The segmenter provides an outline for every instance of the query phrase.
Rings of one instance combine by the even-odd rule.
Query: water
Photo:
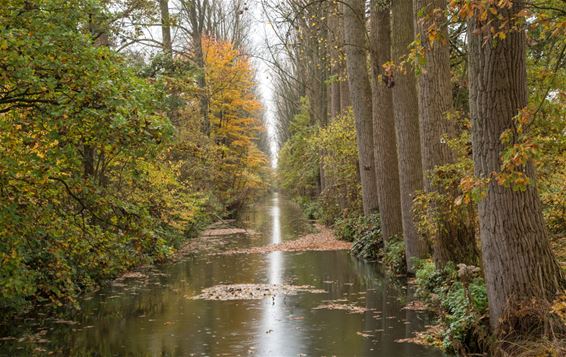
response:
[[[0,341],[0,355],[28,355],[46,350],[59,355],[82,356],[376,356],[398,357],[403,356],[443,356],[439,351],[405,343],[398,343],[394,341],[411,336],[413,331],[421,330],[429,322],[426,315],[401,309],[411,297],[406,286],[397,279],[388,278],[377,265],[360,262],[344,251],[333,252],[275,253],[263,255],[197,256],[177,263],[153,268],[147,281],[127,281],[124,286],[112,286],[85,298],[80,312],[71,314],[68,321],[57,322],[52,319],[29,320],[14,329],[11,334],[27,331],[40,332],[35,336],[36,343],[19,343],[13,340]],[[244,225],[261,233],[258,237],[232,236],[229,247],[244,247],[277,243],[295,238],[310,229],[298,208],[276,193],[264,202],[257,205],[243,215]],[[326,290],[324,294],[301,293],[296,296],[278,297],[249,301],[205,301],[188,299],[215,284],[259,283],[309,285]],[[335,310],[313,309],[327,300],[344,299],[373,310],[358,314]]]

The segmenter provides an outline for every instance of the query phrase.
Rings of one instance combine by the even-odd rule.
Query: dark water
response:
[[[425,315],[401,309],[410,298],[410,294],[402,283],[383,274],[378,265],[360,262],[344,251],[336,252],[274,253],[263,255],[204,256],[185,259],[181,262],[151,269],[149,281],[131,281],[122,286],[113,286],[85,298],[80,312],[68,317],[70,321],[32,320],[15,327],[15,331],[43,331],[34,336],[35,342],[0,341],[0,355],[18,355],[45,354],[41,350],[51,351],[58,355],[81,356],[373,356],[442,356],[441,352],[394,340],[413,336],[412,331],[421,330],[428,321]],[[275,243],[295,238],[309,229],[298,208],[284,198],[275,194],[243,215],[246,226],[263,234],[255,238],[232,236],[230,246],[248,246]],[[250,301],[204,301],[187,299],[200,293],[202,289],[216,284],[259,283],[309,285],[326,290],[325,294],[302,293],[296,296],[279,297]],[[313,309],[326,300],[345,299],[358,305],[373,309],[363,314],[353,314],[346,311]],[[362,337],[358,332],[370,335]]]

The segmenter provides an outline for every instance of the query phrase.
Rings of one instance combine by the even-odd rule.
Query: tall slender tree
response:
[[[446,0],[415,0],[415,8],[420,15],[416,22],[416,34],[421,43],[425,61],[417,81],[418,87],[419,118],[421,143],[422,163],[424,174],[424,186],[427,193],[437,192],[444,196],[452,197],[448,201],[453,202],[457,195],[456,187],[447,187],[437,180],[430,179],[436,167],[453,163],[455,159],[454,154],[447,143],[446,136],[453,137],[457,132],[456,121],[448,117],[453,110],[453,104],[450,65],[450,57],[446,11],[448,6]],[[436,216],[431,218],[436,224],[435,235],[431,237],[433,245],[433,257],[436,265],[440,268],[450,261],[457,263],[477,264],[479,260],[475,239],[474,223],[468,214],[450,214],[451,205],[442,204],[433,201],[430,210]]]
[[[535,180],[535,170],[531,161],[522,168],[532,182],[525,190],[515,190],[500,184],[492,177],[502,170],[502,154],[505,148],[500,138],[503,132],[514,128],[514,119],[527,104],[526,35],[516,15],[524,8],[525,1],[515,0],[511,5],[492,5],[498,16],[482,17],[478,9],[469,20],[469,60],[470,106],[473,123],[472,134],[473,154],[476,176],[489,181],[485,196],[479,203],[479,215],[483,265],[487,287],[491,327],[498,331],[501,326],[502,318],[506,312],[512,313],[519,303],[528,303],[544,304],[551,300],[559,290],[565,287],[564,278],[551,249],[543,219],[540,201]],[[511,26],[505,35],[497,39],[491,38],[490,28],[501,29]]]
[[[344,2],[344,32],[346,60],[351,98],[356,124],[357,140],[359,152],[359,166],[362,188],[363,208],[365,215],[378,209],[377,189],[373,145],[372,103],[371,90],[367,70],[367,34],[365,24],[365,2],[361,0],[349,0]]]
[[[412,258],[424,258],[427,254],[427,246],[425,241],[419,237],[412,212],[413,200],[416,192],[423,189],[423,175],[421,157],[419,125],[418,120],[418,104],[414,72],[409,68],[405,68],[396,72],[392,84],[394,114],[398,153],[401,201],[403,224],[403,233],[406,249],[406,257],[409,272],[413,272]],[[392,58],[395,63],[399,64],[409,52],[408,48],[414,40],[414,13],[412,0],[396,0],[391,3],[392,23]]]
[[[386,84],[387,80],[382,73],[382,66],[391,59],[390,20],[390,0],[372,0],[371,5],[370,36],[371,72],[372,101],[373,105],[373,120],[374,154],[379,204],[383,237],[386,240],[393,236],[402,236],[402,219],[400,198],[399,177],[393,108],[392,94]]]

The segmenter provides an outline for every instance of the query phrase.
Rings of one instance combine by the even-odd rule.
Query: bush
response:
[[[462,354],[481,353],[487,350],[489,333],[487,296],[485,284],[482,278],[478,276],[479,268],[461,265],[457,268],[452,264],[447,265],[443,270],[436,270],[433,262],[429,260],[422,260],[417,263],[416,278],[415,282],[417,287],[416,294],[437,311],[442,328],[436,338],[441,340],[442,348],[448,352]]]
[[[348,216],[341,217],[335,220],[333,227],[335,231],[337,238],[341,240],[352,242],[357,238],[364,236],[369,231],[374,228],[380,228],[379,215],[375,214],[368,217],[362,215]]]
[[[383,262],[386,267],[393,272],[397,274],[406,274],[405,248],[404,241],[397,237],[391,237],[385,246],[384,251],[384,255]]]
[[[319,202],[315,201],[309,199],[304,197],[300,197],[297,201],[301,207],[305,216],[310,220],[317,220],[321,218],[322,214],[322,209],[320,206]]]
[[[361,234],[354,237],[354,242],[350,251],[357,257],[370,261],[378,261],[383,255],[383,240],[381,232],[380,221],[378,215],[373,215],[366,219],[365,219],[367,226]]]

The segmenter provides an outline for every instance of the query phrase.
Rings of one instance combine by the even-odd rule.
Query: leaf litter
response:
[[[220,301],[239,300],[257,300],[278,295],[296,295],[299,293],[326,293],[326,291],[321,289],[317,289],[312,286],[306,285],[265,284],[234,284],[226,285],[222,284],[207,288],[202,290],[201,294],[192,297],[186,296],[188,298],[194,300],[216,300]]]
[[[264,254],[278,251],[289,252],[320,251],[349,250],[351,247],[351,243],[343,241],[337,240],[331,229],[319,224],[314,224],[318,231],[317,233],[308,234],[295,240],[283,242],[283,243],[267,245],[267,246],[254,247],[243,249],[236,249],[218,253],[212,255],[256,254]]]

